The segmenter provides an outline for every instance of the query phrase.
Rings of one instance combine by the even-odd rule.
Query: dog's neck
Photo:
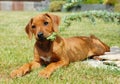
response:
[[[61,37],[57,35],[55,40],[53,41],[47,40],[47,39],[43,41],[39,41],[35,42],[37,43],[37,47],[38,45],[40,49],[45,52],[49,52],[52,48],[54,43],[58,43],[59,44],[60,43],[62,38]]]
[[[38,46],[42,51],[47,52],[50,50],[52,42],[48,40],[43,40],[45,41],[38,41],[36,42]]]

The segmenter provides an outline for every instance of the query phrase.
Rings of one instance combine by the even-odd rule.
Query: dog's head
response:
[[[36,39],[37,40],[41,40],[41,41],[46,39],[48,37],[54,32],[57,32],[58,31],[58,27],[60,23],[60,17],[52,14],[44,13],[46,14],[41,14],[32,18],[27,25],[25,29],[25,30],[31,40],[33,35],[33,33]]]

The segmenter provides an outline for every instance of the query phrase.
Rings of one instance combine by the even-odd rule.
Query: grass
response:
[[[38,76],[39,71],[45,67],[42,67],[38,69],[33,70],[32,72],[24,76],[19,78],[13,79],[10,78],[9,75],[11,71],[32,60],[33,58],[33,47],[35,40],[33,39],[30,41],[25,33],[24,29],[30,18],[40,13],[38,12],[10,12],[0,11],[0,84],[119,84],[120,82],[120,71],[116,70],[105,69],[99,68],[94,68],[82,63],[83,62],[77,62],[71,63],[68,67],[64,67],[57,70],[53,73],[50,79],[46,79],[40,78]],[[96,25],[92,25],[87,19],[82,19],[82,22],[74,22],[70,28],[66,28],[65,31],[59,33],[63,36],[66,37],[67,37],[79,35],[85,35],[87,36],[91,34],[94,34],[110,46],[119,46],[120,48],[120,25],[118,25],[114,23],[104,23],[103,21],[99,20],[97,20],[97,24]],[[69,13],[54,13],[61,16],[62,17],[66,15],[69,15]]]

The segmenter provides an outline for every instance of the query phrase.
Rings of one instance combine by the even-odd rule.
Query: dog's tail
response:
[[[107,44],[103,43],[100,39],[99,40],[96,36],[92,35],[89,37],[92,39],[93,43],[97,44],[95,45],[102,46],[105,50],[105,52],[110,52],[110,48]]]

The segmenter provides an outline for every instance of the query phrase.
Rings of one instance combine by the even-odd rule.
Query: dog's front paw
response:
[[[13,78],[19,77],[23,76],[23,72],[19,70],[14,70],[10,73],[10,77]]]
[[[43,70],[43,71],[40,72],[38,76],[43,78],[47,78],[48,79],[49,78],[51,73],[48,71]]]

